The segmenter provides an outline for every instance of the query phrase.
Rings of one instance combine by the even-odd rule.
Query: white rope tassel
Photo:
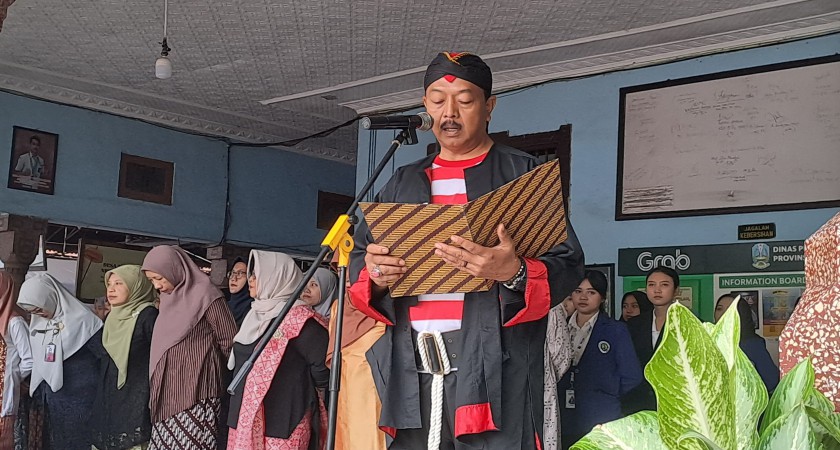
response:
[[[443,388],[444,376],[450,373],[451,369],[443,338],[439,331],[423,332],[419,333],[417,340],[418,349],[420,354],[424,369],[432,374],[430,424],[427,444],[428,450],[439,450],[441,435],[443,399]],[[428,356],[426,344],[424,338],[430,335],[433,336],[438,347],[442,367],[442,371],[438,372],[433,372]]]

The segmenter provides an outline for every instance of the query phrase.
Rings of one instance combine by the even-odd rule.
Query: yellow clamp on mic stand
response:
[[[354,243],[351,235],[349,234],[349,230],[352,224],[350,218],[347,214],[342,214],[336,221],[322,242],[321,246],[327,246],[334,251],[338,251],[339,256],[338,261],[338,267],[349,267],[349,262],[350,254],[354,247]]]

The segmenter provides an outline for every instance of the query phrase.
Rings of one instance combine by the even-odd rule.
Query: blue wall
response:
[[[0,157],[0,211],[43,217],[55,222],[205,242],[218,242],[223,235],[227,182],[228,148],[223,141],[180,132],[134,120],[0,92],[0,144],[10,151],[13,125],[59,134],[55,195],[45,195],[6,188],[10,156]],[[277,149],[259,149],[232,147],[230,164],[231,168],[230,198],[232,220],[228,235],[229,240],[271,246],[302,245],[322,240],[323,232],[314,229],[318,189],[349,195],[353,193],[354,166],[301,155]],[[174,162],[175,170],[172,207],[117,197],[120,152]]]
[[[352,196],[354,196],[355,166],[283,151],[275,148],[253,148],[233,147],[231,155],[231,172],[235,181],[231,187],[231,207],[232,219],[228,235],[231,241],[246,243],[264,243],[283,248],[290,253],[301,251],[315,253],[326,234],[325,230],[316,229],[318,190]]]
[[[840,34],[766,47],[714,55],[657,66],[547,84],[504,96],[499,99],[491,124],[491,132],[509,131],[511,136],[557,130],[562,124],[572,124],[570,216],[585,250],[587,263],[617,263],[617,249],[627,247],[730,243],[736,241],[737,224],[775,222],[779,240],[805,239],[836,213],[838,208],[809,210],[628,221],[615,222],[615,188],[618,133],[619,89],[623,87],[763,65],[835,54],[840,48]],[[359,155],[356,189],[366,177],[371,145],[370,132],[362,131],[359,135]],[[425,144],[401,150],[397,165],[425,156]],[[376,157],[381,158],[389,143],[382,135],[393,136],[385,131],[376,135]],[[429,143],[433,138],[429,132],[422,137]]]

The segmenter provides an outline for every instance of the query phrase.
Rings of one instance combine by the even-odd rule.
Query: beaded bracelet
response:
[[[526,278],[527,272],[527,268],[525,262],[522,258],[518,258],[520,259],[520,267],[518,271],[514,276],[514,277],[507,281],[502,283],[504,287],[505,287],[511,290],[520,291],[522,290],[522,285]]]

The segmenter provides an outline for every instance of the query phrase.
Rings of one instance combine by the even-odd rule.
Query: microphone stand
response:
[[[317,269],[330,252],[339,250],[339,294],[335,325],[335,337],[329,386],[329,406],[326,450],[333,450],[335,446],[338,395],[340,387],[341,355],[341,344],[344,316],[344,302],[346,291],[347,268],[349,264],[349,255],[354,246],[349,230],[352,224],[357,223],[355,212],[358,205],[371,189],[375,181],[401,145],[412,145],[418,142],[415,128],[407,128],[401,130],[392,142],[391,146],[366,183],[359,192],[345,214],[340,216],[322,242],[322,248],[290,298],[298,299]],[[261,337],[252,353],[234,377],[227,389],[229,394],[234,395],[237,388],[245,379],[295,302],[292,300],[287,303],[270,323],[267,330]]]

